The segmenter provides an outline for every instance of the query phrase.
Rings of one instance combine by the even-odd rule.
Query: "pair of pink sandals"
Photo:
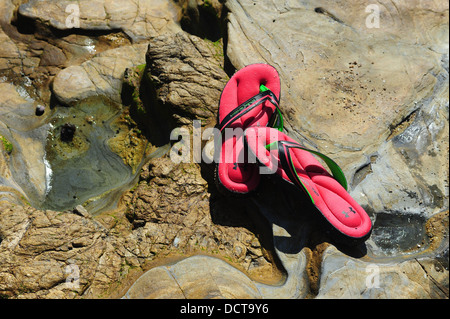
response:
[[[279,175],[286,181],[295,185],[308,196],[319,212],[339,234],[355,243],[369,238],[372,227],[371,221],[365,210],[347,193],[347,183],[343,172],[333,160],[318,152],[307,149],[281,131],[283,127],[281,113],[279,109],[280,83],[278,72],[272,66],[265,64],[252,64],[236,72],[227,83],[220,97],[218,117],[218,127],[223,135],[220,159],[216,169],[216,178],[218,183],[230,192],[240,194],[249,193],[259,185],[261,168]],[[313,154],[321,158],[329,167],[331,174],[323,167]],[[227,129],[232,132],[242,132],[242,134],[227,134]]]

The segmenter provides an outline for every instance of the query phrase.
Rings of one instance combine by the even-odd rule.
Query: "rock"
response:
[[[44,114],[45,110],[45,106],[41,105],[37,105],[39,106],[36,106],[35,112],[36,116],[42,116]]]
[[[0,72],[8,69],[19,63],[21,60],[20,52],[15,44],[4,32],[0,26],[0,40],[2,44],[0,48]]]
[[[73,291],[89,288],[85,285],[92,281],[96,268],[101,266],[99,262],[103,253],[108,253],[105,249],[104,232],[100,224],[75,214],[62,213],[49,211],[39,211],[30,207],[7,205],[0,203],[0,249],[1,253],[0,262],[1,267],[0,278],[7,278],[0,281],[0,294],[7,297],[19,294],[26,298],[42,297],[58,293],[59,297],[69,298],[74,295]],[[78,286],[69,285],[66,280],[72,273],[78,281]]]
[[[143,257],[153,254],[160,255],[175,250],[190,253],[201,251],[220,255],[229,258],[258,278],[279,276],[274,268],[273,258],[267,250],[263,251],[259,242],[245,227],[254,223],[253,218],[243,212],[247,210],[256,210],[249,202],[238,200],[227,207],[221,207],[227,200],[211,189],[213,165],[203,166],[193,163],[176,163],[167,156],[153,159],[142,168],[140,184],[129,194],[125,196],[127,205],[127,216],[133,223],[140,238],[148,238],[153,245],[150,251],[140,250]],[[139,92],[155,92],[154,100],[160,102],[151,109],[159,115],[155,118],[170,118],[163,123],[177,123],[192,128],[192,120],[198,119],[214,123],[217,101],[227,78],[215,53],[213,46],[209,42],[184,33],[154,37],[150,42],[147,57],[147,63]],[[139,86],[133,82],[130,70],[127,78],[131,88]],[[147,85],[149,89],[143,90]]]
[[[79,65],[66,68],[57,74],[53,83],[53,91],[57,99],[62,103],[66,105],[72,105],[81,100],[100,95],[105,96],[115,102],[120,103],[120,91],[123,75],[126,68],[142,64],[145,62],[144,58],[147,44],[137,44],[109,50],[98,54],[90,60]]]
[[[334,247],[331,247],[326,250],[324,255],[320,281],[321,285],[317,298],[342,298],[399,299],[422,298],[422,299],[437,298],[446,298],[445,288],[442,288],[445,281],[441,283],[436,282],[431,273],[424,269],[422,264],[433,263],[432,259],[425,258],[421,260],[414,259],[406,261],[400,261],[394,264],[390,263],[373,263],[369,261],[363,261],[349,257],[341,253]]]
[[[58,73],[54,80],[53,85],[53,91],[58,99],[63,103],[69,104],[86,98],[95,94],[96,94],[96,88],[90,79],[87,72],[80,66],[71,66]]]
[[[0,151],[0,298],[158,298],[448,298],[448,72],[448,5],[440,1],[425,4],[412,2],[380,6],[380,27],[368,28],[366,5],[355,1],[344,3],[228,0],[223,11],[221,1],[177,1],[178,7],[167,1],[27,1],[0,1],[0,96],[0,138],[14,146],[11,153]],[[167,153],[170,132],[174,127],[193,131],[192,120],[200,120],[202,130],[215,124],[218,100],[228,78],[223,66],[239,68],[254,62],[272,63],[280,72],[283,85],[281,103],[287,132],[307,145],[330,155],[345,169],[353,196],[365,207],[374,222],[374,231],[365,245],[351,248],[341,246],[323,227],[311,202],[297,194],[297,190],[273,176],[264,176],[258,190],[248,198],[230,198],[216,191],[213,179],[213,164],[173,162]],[[37,107],[50,105],[49,83],[53,79],[53,102],[75,107],[62,109],[72,116],[79,105],[97,96],[125,109],[111,126],[116,140],[108,146],[124,153],[125,162],[138,172],[137,183],[130,191],[111,190],[112,198],[122,197],[112,209],[93,216],[82,206],[62,212],[32,208],[26,202],[41,203],[47,193],[49,176],[45,147],[52,107],[38,118]],[[102,118],[84,110],[74,123],[94,127]],[[229,9],[227,42],[216,41],[220,33],[215,28]],[[147,149],[133,139],[142,133],[153,145]],[[139,154],[153,151],[145,164],[137,160]],[[79,8],[79,30],[67,25],[74,22]],[[180,32],[179,20],[183,28],[202,37]],[[201,27],[213,20],[211,31]]]
[[[40,66],[63,66],[66,60],[66,57],[62,50],[54,46],[49,45],[44,48],[44,49],[42,54],[40,58]]]
[[[442,2],[433,3],[433,8],[442,14],[423,14],[430,9],[412,1],[397,8],[379,7],[381,17],[380,28],[368,28],[365,24],[365,4],[356,1],[343,5],[336,3],[325,5],[301,4],[277,2],[255,6],[252,1],[228,1],[227,6],[230,10],[229,37],[227,52],[231,62],[238,69],[249,63],[266,62],[277,67],[281,77],[283,95],[281,100],[287,132],[304,143],[330,154],[344,169],[350,182],[356,172],[366,166],[370,157],[375,155],[380,161],[389,138],[397,134],[394,129],[412,114],[436,103],[445,108],[448,98],[442,97],[447,87],[448,74],[445,70],[445,57],[449,55],[445,39],[447,5]],[[430,183],[430,173],[420,169],[414,184],[423,184],[422,179],[427,180],[427,186],[440,185],[438,177]],[[440,114],[435,127],[443,128],[446,122]],[[376,199],[371,197],[371,193],[365,193],[364,204]],[[440,162],[449,161],[445,154],[437,152]],[[394,201],[399,195],[406,200],[408,193],[390,195]],[[406,181],[399,189],[408,189],[411,184]],[[403,170],[403,165],[396,165],[394,170]],[[397,38],[405,39],[399,48]],[[440,48],[436,51],[428,50],[429,46]],[[429,26],[425,31],[422,27],[423,22]],[[419,35],[420,41],[416,42],[415,34]],[[442,184],[438,187],[441,193],[444,189]],[[384,179],[381,175],[376,177],[378,181]],[[307,28],[312,30],[308,33],[302,32]],[[420,201],[426,200],[419,194]]]
[[[65,124],[61,126],[60,135],[60,137],[61,141],[66,142],[71,142],[73,139],[74,135],[76,131],[76,127],[74,124],[66,123]]]
[[[250,299],[261,298],[259,291],[253,282],[241,272],[221,260],[205,256],[196,256],[181,261],[169,266],[162,266],[151,269],[138,279],[122,298],[126,299],[145,298],[168,298],[179,299],[183,298],[192,299]]]
[[[90,218],[92,217],[90,213],[81,205],[77,205],[73,211],[73,212],[86,218]]]
[[[4,0],[0,2],[0,12],[2,13],[0,16],[0,22],[9,23],[11,20],[13,15],[14,9],[14,5],[12,1],[10,0]]]
[[[102,0],[83,0],[79,1],[75,4],[71,1],[67,0],[61,1],[52,0],[46,1],[38,1],[32,0],[20,6],[19,13],[24,16],[29,18],[38,20],[47,25],[60,30],[69,30],[74,27],[84,30],[115,30],[120,29],[136,42],[145,39],[158,35],[164,32],[175,32],[181,30],[176,22],[179,9],[170,2],[158,0],[146,1],[140,1],[122,0],[118,1]]]
[[[247,228],[255,222],[243,213],[247,209],[251,209],[245,201],[238,201],[227,208],[219,206],[225,202],[226,198],[213,199],[208,192],[208,182],[202,177],[200,167],[196,164],[183,163],[175,164],[167,157],[151,159],[148,165],[144,166],[145,177],[141,174],[141,181],[134,191],[124,197],[127,204],[127,216],[136,229],[135,234],[129,239],[134,238],[135,244],[144,247],[140,250],[140,256],[145,258],[167,254],[174,250],[188,254],[199,252],[219,255],[232,260],[242,267],[248,268],[249,264],[245,257],[255,260],[263,255],[271,261],[271,256],[260,250],[255,254],[251,245],[256,243],[260,245],[259,241]],[[261,267],[266,265],[255,264],[254,270],[249,269],[250,273],[259,277],[270,276],[273,272],[272,263],[262,271]],[[238,246],[243,248],[240,252],[234,248]],[[150,245],[150,250],[145,246]]]
[[[2,176],[0,180],[0,187],[4,186],[11,190],[12,187],[14,195],[21,194],[13,201],[20,203],[30,200],[40,200],[45,196],[46,186],[46,169],[43,161],[45,157],[45,148],[48,126],[45,122],[45,117],[36,117],[35,113],[36,103],[21,87],[17,87],[9,83],[0,83],[0,96],[2,96],[2,101],[0,101],[0,135],[7,139],[14,149],[13,154],[5,164]]]
[[[147,270],[152,260],[158,260],[168,254],[181,252],[185,254],[206,253],[228,259],[233,264],[243,270],[247,269],[250,277],[232,267],[223,273],[232,278],[237,278],[233,288],[227,288],[227,281],[220,272],[216,272],[217,286],[210,285],[216,295],[218,291],[224,296],[246,296],[256,292],[251,278],[282,278],[273,265],[274,261],[267,248],[267,239],[262,243],[249,229],[258,229],[244,212],[255,209],[243,200],[232,204],[228,208],[223,205],[229,200],[216,193],[211,203],[209,191],[211,181],[211,167],[202,169],[198,164],[183,163],[177,164],[166,157],[152,159],[142,170],[140,184],[122,199],[128,209],[127,219],[119,213],[112,218],[107,214],[92,218],[87,215],[82,207],[76,207],[73,212],[59,213],[6,204],[0,208],[0,231],[2,255],[1,269],[19,269],[14,273],[7,271],[0,273],[6,284],[0,287],[0,293],[7,297],[34,298],[49,298],[96,297],[109,292],[115,286],[110,283],[119,281],[135,268],[141,271]],[[206,63],[199,56],[191,72],[207,85],[208,72],[219,75],[223,85],[227,79],[217,62]],[[213,80],[212,85],[204,89],[210,99],[217,98],[221,91]],[[187,259],[177,271],[178,277],[187,276],[193,266]],[[79,280],[74,287],[67,280],[68,276],[78,267]],[[204,106],[192,104],[186,119],[200,118],[195,109]],[[209,46],[208,42],[203,43],[201,39],[193,38],[199,49]],[[30,263],[30,259],[51,260],[42,264]],[[212,265],[222,265],[222,261],[209,257]],[[251,288],[239,288],[244,277]],[[201,295],[193,286],[189,295]],[[19,268],[18,264],[29,265],[30,268]],[[266,238],[267,234],[260,234],[258,238]],[[20,287],[26,287],[26,292],[19,291]],[[187,41],[182,41],[180,45],[187,45]],[[51,273],[43,273],[47,269],[51,269]],[[186,102],[192,98],[185,95]],[[98,221],[107,226],[107,231]],[[203,72],[194,71],[199,67]],[[204,180],[203,173],[209,181]],[[187,81],[184,87],[189,88]],[[171,38],[176,40],[179,35]],[[59,235],[53,236],[56,231]]]
[[[49,103],[50,96],[48,86],[54,74],[70,60],[70,54],[65,50],[69,45],[66,39],[52,38],[54,39],[46,39],[43,37],[36,38],[28,32],[27,28],[31,28],[35,32],[33,22],[29,20],[24,22],[17,19],[17,8],[20,3],[16,4],[9,0],[1,2],[5,8],[0,9],[4,13],[4,17],[0,17],[0,37],[2,44],[2,48],[0,48],[0,70],[1,78],[22,87],[30,97],[45,104]]]
[[[222,2],[218,0],[211,0],[207,1],[201,0],[183,0],[178,2],[182,10],[180,22],[181,27],[186,31],[201,38],[206,38],[213,41],[216,41],[221,38],[223,30],[221,24],[222,14],[224,11]]]
[[[220,94],[228,78],[221,65],[221,60],[212,44],[195,36],[182,32],[176,34],[159,36],[150,41],[146,59],[149,72],[149,76],[152,80],[149,84],[151,89],[155,90],[157,100],[161,103],[160,112],[168,113],[178,125],[191,124],[193,119],[207,119],[214,118],[217,110]]]
[[[169,271],[162,266],[151,270],[144,276],[139,277],[134,283],[123,298],[128,299],[182,299],[185,297],[180,287]]]
[[[448,211],[448,137],[448,38],[448,4],[441,0],[427,5],[412,1],[394,6],[374,6],[380,10],[379,27],[371,25],[367,4],[354,1],[346,3],[298,3],[291,1],[276,1],[258,4],[245,0],[235,0],[225,3],[229,11],[227,55],[236,70],[250,63],[264,62],[274,65],[280,73],[282,86],[281,109],[284,115],[286,132],[304,144],[330,155],[343,169],[350,183],[350,193],[369,213],[374,223],[373,235],[367,242],[366,254],[375,258],[389,258],[401,269],[413,267],[406,272],[412,272],[419,266],[414,262],[400,264],[399,257],[424,253],[427,240],[422,228],[437,215]],[[337,296],[333,288],[320,280],[320,296],[326,296],[329,288],[331,296]],[[420,283],[406,295],[423,298],[431,294],[419,290]],[[363,287],[362,278],[349,277],[345,284]],[[343,268],[330,282],[339,282],[346,271],[351,272],[343,262]],[[388,287],[382,296],[387,297],[395,287]],[[447,235],[441,232],[440,238]]]

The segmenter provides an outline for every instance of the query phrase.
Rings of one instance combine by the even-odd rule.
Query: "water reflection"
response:
[[[121,112],[120,106],[114,105],[100,99],[85,101],[74,107],[57,107],[51,121],[51,128],[47,140],[46,150],[47,186],[45,200],[41,203],[41,208],[62,211],[83,203],[89,199],[118,188],[130,182],[134,178],[131,168],[123,162],[122,158],[111,151],[107,144],[108,140],[116,134],[111,128],[111,123]],[[71,140],[61,137],[62,128],[75,125],[76,129]]]

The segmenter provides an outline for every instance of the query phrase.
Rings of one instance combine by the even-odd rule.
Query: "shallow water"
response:
[[[130,167],[124,163],[121,157],[111,151],[106,142],[115,135],[110,124],[121,111],[119,106],[112,105],[106,101],[97,99],[90,101],[85,101],[76,106],[68,108],[64,107],[57,107],[51,121],[51,129],[47,138],[46,153],[46,195],[44,201],[39,206],[43,209],[61,210],[73,209],[76,205],[81,204],[94,197],[107,193],[113,194],[114,190],[118,189],[131,182],[134,176]],[[61,126],[66,123],[74,124],[76,128],[73,140],[69,142],[63,142],[60,138]],[[102,206],[106,205],[109,200],[103,200]]]
[[[416,253],[427,246],[427,241],[425,227],[426,218],[421,215],[398,212],[377,213],[370,241],[374,243],[376,247],[372,247],[372,254],[379,256],[398,256]]]

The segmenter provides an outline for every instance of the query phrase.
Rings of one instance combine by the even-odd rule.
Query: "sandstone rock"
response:
[[[88,73],[80,66],[72,66],[65,69],[59,73],[55,78],[53,86],[53,91],[60,101],[66,103],[74,102],[88,97],[96,94],[96,88],[90,79]]]
[[[50,46],[45,47],[41,56],[40,65],[43,66],[61,66],[65,64],[66,58],[62,50],[54,46]]]
[[[197,36],[201,38],[205,38],[216,41],[222,37],[222,29],[221,20],[225,17],[221,16],[224,12],[223,7],[223,2],[218,0],[182,0],[178,1],[181,8],[181,15],[180,24],[183,29],[189,33]]]
[[[162,266],[151,270],[144,276],[139,277],[134,283],[123,298],[130,299],[182,299],[185,297],[180,287],[168,270]]]
[[[35,116],[35,108],[36,102],[30,98],[28,94],[23,90],[9,83],[0,83],[0,94],[3,98],[0,102],[0,135],[4,136],[12,145],[13,151],[7,165],[5,173],[2,177],[2,182],[0,185],[14,188],[17,192],[21,194],[22,200],[26,198],[31,199],[43,198],[46,188],[46,175],[45,166],[43,162],[45,156],[44,149],[48,126],[43,123],[45,119]]]
[[[142,122],[151,127],[146,134],[161,132],[158,146],[165,145],[171,128],[183,126],[192,132],[192,120],[201,120],[202,128],[214,126],[218,99],[227,80],[220,40],[214,43],[182,32],[176,23],[182,15],[191,19],[194,34],[210,3],[217,19],[221,1],[177,1],[184,12],[165,1],[79,1],[81,33],[90,35],[72,34],[66,23],[68,1],[31,1],[20,6],[16,29],[26,31],[20,19],[32,18],[39,30],[22,34],[9,25],[20,2],[0,1],[0,41],[0,97],[0,135],[12,143],[14,149],[10,155],[0,150],[0,296],[15,298],[100,298],[110,296],[141,298],[448,298],[448,154],[448,41],[448,5],[437,1],[428,4],[411,2],[380,6],[380,28],[367,28],[365,5],[356,1],[301,3],[290,1],[257,2],[244,0],[228,0],[229,17],[226,58],[236,69],[253,62],[268,62],[278,68],[283,84],[281,104],[288,134],[332,156],[344,167],[354,197],[365,206],[376,226],[367,244],[351,249],[340,246],[315,218],[315,208],[286,183],[265,175],[258,190],[248,198],[231,198],[216,192],[210,164],[173,163],[162,146],[141,169],[138,184],[121,198],[118,209],[92,217],[81,205],[64,212],[38,210],[24,205],[25,199],[45,195],[46,176],[43,147],[48,129],[44,124],[50,112],[36,118],[35,107],[43,99],[49,83],[37,84],[42,74],[55,78],[53,92],[62,103],[69,105],[100,94],[119,104],[128,93],[143,113]],[[123,73],[126,69],[131,92],[121,92]],[[47,39],[49,29],[59,33],[60,39]],[[96,120],[87,115],[85,121],[89,126]]]
[[[219,259],[203,256],[196,256],[181,261],[169,266],[161,266],[150,270],[140,277],[127,292],[124,297],[125,299],[144,298],[168,298],[179,299],[183,298],[192,299],[231,299],[250,299],[261,298],[259,291],[253,282],[241,272]]]
[[[445,288],[442,292],[442,284],[436,284],[432,274],[427,272],[422,265],[422,263],[434,262],[431,259],[400,261],[394,264],[390,263],[375,263],[351,258],[330,247],[324,253],[321,277],[321,287],[317,298],[365,298],[376,299],[445,298]],[[449,273],[441,268],[443,273]]]
[[[136,227],[136,232],[144,242],[148,240],[153,244],[149,251],[145,249],[140,250],[142,258],[151,254],[162,254],[175,249],[187,253],[203,251],[207,253],[217,253],[232,260],[255,276],[262,278],[274,272],[273,257],[263,249],[256,238],[246,229],[254,223],[253,218],[244,212],[248,210],[255,210],[251,203],[241,200],[222,206],[228,200],[211,189],[213,166],[193,163],[176,163],[167,156],[153,159],[143,167],[139,185],[126,197],[128,217]],[[146,74],[142,79],[140,91],[156,93],[151,101],[158,100],[158,104],[151,107],[157,118],[169,117],[172,122],[192,129],[192,120],[199,119],[214,123],[217,101],[227,78],[212,44],[183,32],[172,35],[165,35],[151,39],[147,56]],[[146,91],[141,86],[150,86]],[[130,88],[138,85],[130,83]]]
[[[0,22],[8,23],[11,21],[13,14],[14,9],[14,5],[12,1],[10,0],[3,0],[1,1],[0,2],[0,10],[1,14],[0,17]]]
[[[34,209],[0,203],[0,236],[2,240],[0,244],[1,255],[0,262],[2,271],[0,277],[9,279],[0,283],[0,293],[5,296],[12,296],[22,294],[23,298],[29,294],[47,291],[55,289],[65,292],[64,296],[70,296],[69,291],[73,289],[81,289],[88,282],[92,272],[98,265],[98,261],[104,249],[104,243],[102,237],[102,228],[98,223],[90,222],[82,217],[75,214],[46,211],[39,211]],[[67,272],[69,264],[76,265],[79,276],[81,282],[78,287],[64,286],[65,280],[72,272]]]
[[[215,194],[212,199],[208,191],[208,182],[202,177],[200,167],[196,164],[175,164],[167,157],[152,159],[143,169],[146,173],[141,175],[142,180],[136,188],[127,196],[127,215],[136,228],[135,234],[129,238],[129,244],[140,247],[138,255],[143,258],[167,254],[173,251],[179,251],[186,254],[199,253],[218,254],[234,261],[252,274],[261,277],[273,274],[272,263],[262,270],[263,264],[253,264],[253,270],[250,263],[263,256],[272,262],[271,256],[261,250],[259,241],[248,229],[254,223],[250,217],[245,214],[246,209],[251,209],[245,201],[239,201],[226,207],[220,207],[227,199]],[[257,241],[257,248],[252,247]],[[235,248],[241,246],[241,250]]]
[[[87,217],[79,206],[73,212],[65,212],[60,215],[51,211],[45,212],[18,206],[13,208],[5,204],[1,209],[1,229],[2,248],[8,249],[2,262],[6,269],[12,268],[19,263],[26,264],[28,259],[39,256],[39,260],[59,260],[58,264],[32,264],[30,269],[21,269],[16,278],[9,270],[1,275],[9,285],[2,287],[2,294],[13,297],[28,298],[97,297],[111,290],[111,282],[117,281],[134,268],[146,270],[149,263],[172,253],[196,254],[201,253],[222,256],[255,278],[280,277],[273,265],[274,261],[267,246],[268,239],[266,234],[259,235],[263,243],[249,230],[258,228],[245,212],[255,210],[244,201],[225,205],[228,199],[216,193],[210,201],[211,167],[201,167],[197,164],[184,163],[176,164],[167,157],[153,159],[143,168],[139,185],[123,198],[129,210],[128,217],[134,227],[122,217],[115,217],[115,222],[105,214],[97,218],[108,227],[108,232],[93,218]],[[226,77],[218,62],[208,60],[213,54],[208,44],[197,38],[189,39],[188,35],[177,35],[166,41],[168,46],[174,46],[181,36],[195,43],[200,50],[205,50],[206,63],[199,55],[191,67],[191,76],[199,78],[199,82],[206,86],[208,77],[219,78],[223,85]],[[232,289],[227,286],[226,279],[220,279],[221,274],[217,273],[219,286],[212,286],[214,295],[220,294],[227,297],[249,295],[256,289],[239,288],[241,279],[249,277],[230,266],[224,273],[237,280]],[[79,267],[79,288],[68,292],[66,267],[71,270],[71,265]],[[216,99],[220,93],[219,84],[213,81],[211,86],[204,88],[208,98]],[[191,272],[191,263],[188,259],[177,272],[180,278]],[[199,118],[195,109],[204,105],[191,102],[187,119]],[[201,295],[194,284],[190,289],[189,296]],[[43,278],[46,266],[51,267],[52,273]],[[214,265],[224,262],[209,257]],[[25,283],[26,293],[19,291],[19,287]],[[182,40],[177,45],[186,46],[189,42]],[[245,279],[252,288],[256,285],[249,279]],[[23,257],[17,256],[25,251],[29,252]],[[186,95],[184,101],[190,101],[191,97]],[[209,111],[207,120],[215,111]],[[176,59],[189,59],[182,55]],[[60,235],[52,236],[57,229]],[[189,88],[187,81],[184,87]],[[10,224],[19,225],[14,228]]]
[[[373,27],[365,4],[355,1],[343,3],[277,1],[258,4],[252,1],[234,0],[226,3],[229,11],[227,55],[232,65],[239,69],[250,63],[263,62],[274,65],[280,73],[282,85],[281,107],[285,121],[285,128],[288,134],[305,144],[328,154],[340,164],[350,182],[350,191],[353,197],[366,208],[375,223],[374,234],[367,242],[367,254],[373,257],[392,258],[392,263],[399,263],[395,256],[407,256],[413,253],[424,253],[425,234],[420,231],[425,223],[448,209],[448,137],[448,19],[448,4],[442,1],[425,4],[409,1],[390,6],[374,5],[379,11],[379,26]],[[420,291],[421,282],[408,296],[430,296],[430,291]],[[331,286],[324,287],[320,281],[321,295],[326,295]],[[359,278],[345,284],[364,285]],[[345,266],[335,279],[345,272]],[[383,297],[391,296],[388,291]]]
[[[255,3],[243,1],[229,1],[227,4],[231,12],[229,30],[228,57],[238,69],[251,62],[270,62],[280,69],[288,102],[285,111],[288,131],[313,146],[325,148],[341,161],[354,182],[353,187],[369,186],[371,178],[391,178],[387,172],[375,171],[379,162],[390,161],[389,168],[398,167],[395,172],[400,176],[385,184],[398,188],[401,182],[408,190],[384,197],[381,206],[376,206],[373,197],[380,193],[379,189],[353,193],[374,215],[389,210],[400,213],[405,210],[410,214],[425,214],[423,220],[427,220],[436,212],[448,208],[448,195],[440,195],[444,185],[432,187],[433,191],[424,191],[423,180],[431,181],[425,169],[417,166],[421,161],[416,159],[422,152],[414,153],[415,147],[408,148],[399,143],[404,129],[409,123],[402,120],[419,109],[413,102],[422,99],[416,122],[409,131],[424,134],[425,138],[412,137],[413,142],[431,141],[432,147],[446,149],[446,143],[442,136],[448,121],[443,111],[448,103],[445,69],[441,69],[441,54],[448,54],[439,36],[430,40],[440,53],[427,52],[431,57],[423,59],[425,47],[417,48],[409,41],[402,48],[420,61],[413,70],[410,63],[397,64],[403,57],[398,55],[382,40],[385,33],[372,34],[368,37],[364,35],[364,25],[351,25],[361,5],[356,3],[350,14],[345,16],[347,21],[336,16],[340,8],[308,7],[291,3],[262,4],[255,7]],[[263,296],[289,297],[305,297],[312,282],[317,281],[318,297],[352,297],[387,298],[395,296],[427,298],[446,295],[445,289],[433,283],[430,289],[422,289],[435,279],[416,274],[422,267],[413,259],[401,262],[394,255],[420,255],[420,251],[402,252],[396,247],[387,258],[387,250],[382,253],[392,264],[386,265],[379,261],[376,239],[369,241],[370,251],[362,251],[356,255],[375,254],[374,264],[389,278],[398,274],[401,283],[391,285],[386,279],[382,290],[368,290],[366,285],[367,273],[356,269],[352,265],[367,262],[341,253],[343,264],[336,265],[328,254],[335,248],[328,248],[322,257],[315,257],[321,268],[312,264],[312,255],[304,248],[315,226],[309,222],[293,222],[292,214],[302,205],[287,206],[283,211],[287,216],[280,216],[280,210],[273,210],[269,198],[261,196],[257,200],[258,208],[271,223],[274,234],[274,250],[287,272],[287,280],[278,289],[258,284],[258,288]],[[295,41],[277,41],[277,35],[298,28],[292,21],[316,25],[321,35],[314,38],[304,33],[288,33]],[[301,115],[293,102],[301,101],[300,96],[314,106],[315,115],[309,109]],[[328,41],[335,43],[335,33],[322,31],[321,26],[331,29],[337,28],[342,39],[335,49],[322,43]],[[445,176],[444,163],[448,162],[448,157],[442,155],[435,166],[435,175]],[[403,146],[402,155],[410,153],[407,166],[395,166],[401,161],[394,144]],[[398,65],[392,69],[370,68],[376,63]],[[317,95],[317,86],[323,91],[333,93],[334,100],[325,100],[327,94]],[[317,124],[327,118],[327,112],[335,127]],[[424,121],[433,130],[412,129]],[[354,126],[345,126],[348,115],[356,117]],[[435,19],[439,30],[446,30],[438,14]],[[399,239],[399,233],[393,229],[391,245]],[[438,106],[436,116],[429,116],[431,105]],[[389,24],[390,34],[404,31]],[[403,65],[407,65],[409,77],[402,82],[404,72]],[[439,74],[436,81],[429,71],[434,68]],[[426,144],[420,144],[430,154],[434,152]],[[367,49],[371,55],[357,53]],[[424,204],[426,198],[428,202],[425,209],[418,207]],[[381,102],[385,108],[373,108]],[[359,275],[345,277],[346,272]],[[423,234],[414,240],[423,241]],[[417,191],[411,190],[412,185],[417,185]],[[332,50],[338,50],[340,54],[333,54]],[[298,64],[299,53],[303,60]],[[320,131],[325,126],[329,132]],[[315,41],[321,36],[323,42]],[[392,187],[387,194],[395,192]],[[415,26],[421,24],[414,19]],[[413,196],[416,192],[424,196]],[[443,279],[448,276],[444,270]],[[296,127],[302,127],[301,133]],[[395,116],[390,113],[394,109]],[[400,223],[398,227],[406,227]]]
[[[60,30],[69,30],[74,27],[86,30],[115,30],[120,29],[136,42],[166,32],[175,32],[180,30],[177,22],[179,13],[179,9],[169,1],[154,0],[150,1],[139,1],[123,0],[119,1],[99,0],[82,0],[75,3],[69,0],[59,1],[36,1],[32,0],[20,6],[19,13],[27,17],[41,21],[50,26]]]
[[[390,146],[390,139],[404,130],[410,124],[414,124],[407,133],[423,132],[419,154],[430,153],[436,154],[431,162],[425,155],[423,160],[434,168],[432,172],[417,166],[420,161],[405,159],[406,151],[398,150],[398,158],[390,160],[389,171],[412,174],[412,178],[402,179],[394,186],[397,190],[382,199],[387,202],[404,201],[397,209],[411,211],[424,209],[417,204],[429,201],[430,193],[429,188],[435,185],[439,193],[446,193],[445,186],[440,182],[447,171],[441,166],[449,160],[446,152],[436,151],[448,147],[444,139],[440,138],[448,124],[448,116],[440,111],[431,113],[426,110],[434,107],[445,111],[448,100],[448,41],[445,35],[448,31],[448,5],[441,0],[426,5],[410,1],[395,6],[376,6],[381,11],[379,28],[366,26],[366,4],[355,1],[346,3],[337,2],[331,3],[320,2],[301,4],[290,1],[256,4],[252,1],[227,1],[227,6],[230,10],[227,53],[232,64],[238,69],[250,63],[265,62],[274,65],[280,73],[282,84],[281,108],[284,115],[287,132],[302,142],[331,155],[344,169],[353,190],[363,175],[372,178],[372,189],[362,194],[356,190],[352,192],[366,206],[370,207],[384,187],[387,172],[370,171],[370,158],[376,162],[383,161]],[[412,114],[427,113],[427,124],[419,125],[413,123]],[[414,206],[405,205],[410,199],[407,191],[410,187],[418,199]],[[429,135],[424,125],[431,125],[433,133]],[[434,207],[427,206],[427,215],[432,214]],[[439,207],[445,210],[445,203]]]
[[[125,69],[134,66],[139,65],[145,62],[144,58],[147,45],[143,44],[134,45],[121,47],[103,52],[78,66],[72,66],[65,69],[58,73],[54,80],[53,87],[53,91],[60,102],[68,105],[73,104],[84,99],[98,95],[102,95],[120,104],[120,91],[123,75]]]
[[[74,213],[76,213],[86,218],[90,218],[92,217],[90,213],[81,205],[77,205],[74,210]]]
[[[214,118],[217,110],[220,94],[227,80],[227,76],[221,65],[221,60],[212,44],[183,32],[172,35],[165,35],[151,39],[146,57],[146,60],[152,82],[149,83],[156,92],[157,100],[162,103],[160,112],[168,113],[178,124],[192,124],[192,119],[209,119]]]
[[[0,70],[6,70],[10,68],[20,61],[21,57],[17,47],[14,43],[3,31],[0,26],[0,40],[2,44],[0,51]]]

